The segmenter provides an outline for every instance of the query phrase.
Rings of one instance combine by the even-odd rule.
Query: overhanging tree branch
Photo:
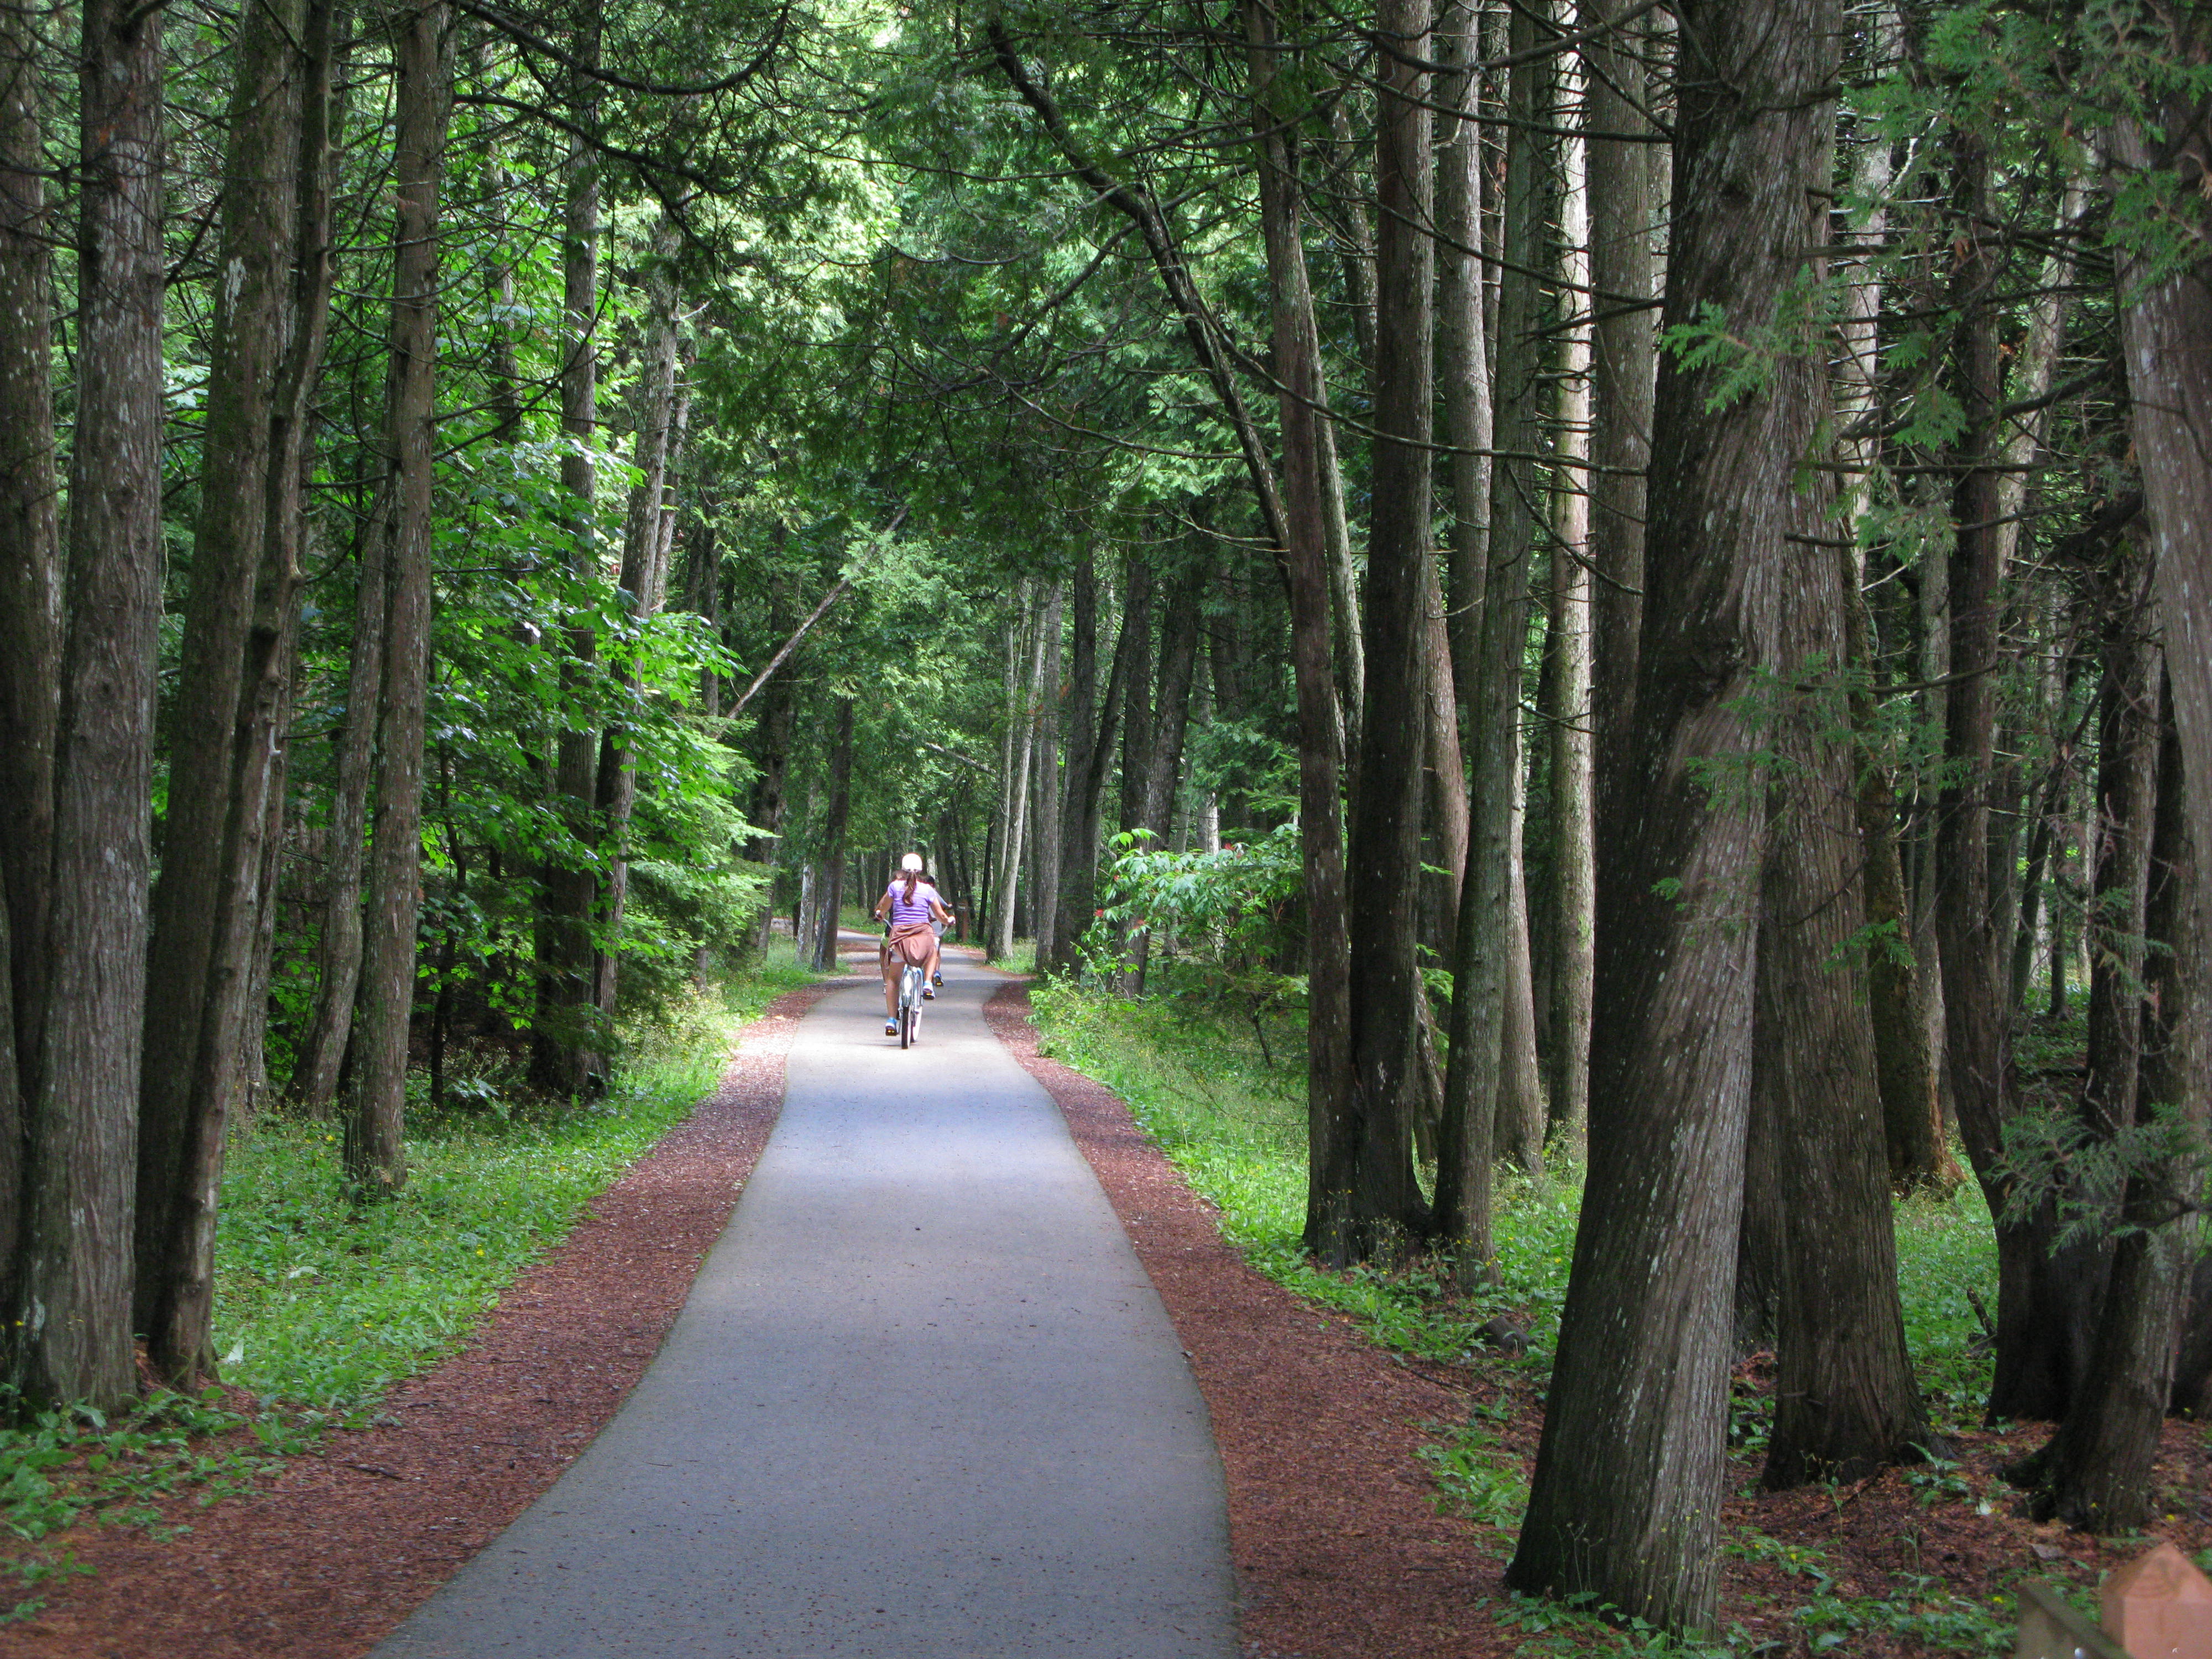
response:
[[[730,719],[738,714],[790,656],[805,638],[851,586],[852,575],[842,575],[816,608],[782,645],[729,710]],[[878,538],[878,546],[894,534],[907,514],[907,508],[902,507]]]
[[[1278,550],[1288,548],[1288,532],[1279,485],[1257,427],[1237,384],[1224,343],[1213,325],[1160,208],[1148,185],[1121,181],[1089,156],[1066,122],[1050,93],[1030,74],[1001,17],[993,15],[985,27],[994,57],[1012,88],[1037,116],[1047,134],[1070,162],[1073,171],[1100,199],[1132,220],[1141,234],[1168,297],[1183,322],[1186,335],[1237,435],[1271,541]]]

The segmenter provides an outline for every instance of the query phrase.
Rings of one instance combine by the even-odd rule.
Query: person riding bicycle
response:
[[[934,998],[933,985],[939,963],[938,921],[951,914],[936,888],[924,878],[921,855],[909,852],[902,860],[902,874],[889,884],[873,910],[877,919],[888,924],[886,936],[878,951],[886,999],[886,1035],[898,1035],[898,982],[902,969],[910,963],[925,969],[925,998]]]

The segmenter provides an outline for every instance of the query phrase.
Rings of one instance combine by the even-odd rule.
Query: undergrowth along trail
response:
[[[1168,994],[1135,1001],[1061,981],[1033,981],[1030,997],[1042,1050],[1111,1086],[1197,1191],[1218,1208],[1222,1231],[1258,1270],[1306,1297],[1355,1318],[1372,1341],[1416,1360],[1457,1368],[1471,1388],[1467,1419],[1437,1425],[1423,1455],[1440,1504],[1473,1522],[1485,1547],[1510,1555],[1523,1506],[1582,1198],[1579,1168],[1561,1160],[1543,1172],[1503,1175],[1495,1222],[1500,1284],[1474,1297],[1460,1297],[1419,1256],[1395,1268],[1333,1273],[1316,1268],[1300,1249],[1306,1181],[1302,1031],[1294,1009],[1260,1013],[1172,978]],[[1601,1621],[1589,1610],[1509,1597],[1492,1611],[1527,1654],[1653,1653],[1741,1656],[1757,1652],[1996,1653],[2011,1650],[2013,1582],[2023,1576],[2058,1577],[2087,1595],[2095,1571],[1993,1534],[1987,1544],[2004,1562],[1954,1582],[1936,1553],[1921,1570],[1875,1568],[1846,1540],[1806,1542],[1818,1528],[1796,1512],[1820,1497],[1786,1500],[1770,1515],[1748,1488],[1725,1545],[1737,1586],[1731,1607],[1747,1622],[1702,1644]],[[1913,1196],[1897,1205],[1900,1284],[1911,1352],[1938,1430],[1982,1442],[1977,1463],[1944,1461],[1905,1474],[1899,1502],[1928,1517],[1931,1553],[1941,1528],[2008,1528],[2007,1494],[1989,1467],[2004,1450],[1979,1423],[1990,1359],[1973,1297],[1994,1297],[1996,1265],[1989,1216],[1971,1182],[1948,1197]],[[1731,1447],[1754,1476],[1771,1414],[1771,1384],[1756,1363],[1741,1368],[1732,1408]],[[1526,1335],[1525,1352],[1486,1345],[1486,1327],[1502,1316]],[[1854,1495],[1838,1488],[1827,1499],[1838,1515]]]

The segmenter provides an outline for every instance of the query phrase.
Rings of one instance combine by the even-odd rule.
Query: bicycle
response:
[[[902,1050],[912,1046],[917,1036],[927,973],[921,966],[909,963],[902,967],[900,983],[898,1022],[900,1045]]]

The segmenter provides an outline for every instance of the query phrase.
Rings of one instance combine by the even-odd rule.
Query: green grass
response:
[[[1385,1346],[1438,1360],[1462,1360],[1475,1349],[1477,1329],[1501,1313],[1528,1328],[1530,1363],[1547,1370],[1571,1256],[1581,1187],[1579,1169],[1564,1165],[1540,1177],[1501,1173],[1492,1231],[1502,1284],[1475,1297],[1448,1297],[1437,1274],[1425,1266],[1337,1273],[1316,1269],[1301,1248],[1307,1174],[1303,1034],[1290,1018],[1255,1027],[1184,998],[1130,1002],[1054,981],[1033,985],[1030,994],[1044,1049],[1112,1086],[1199,1192],[1220,1209],[1224,1232],[1261,1272],[1362,1322],[1373,1339]]]
[[[1901,1201],[1895,1211],[1899,1281],[1908,1343],[1935,1426],[1939,1431],[1977,1422],[1991,1380],[1991,1355],[1968,1295],[1975,1295],[1992,1311],[1996,1303],[1997,1264],[1992,1223],[1978,1185],[1969,1178],[1946,1200],[1919,1194]]]
[[[86,1517],[148,1526],[158,1521],[157,1500],[193,1490],[204,1504],[248,1486],[334,1426],[368,1421],[388,1387],[451,1354],[518,1274],[561,1242],[586,1206],[714,1086],[732,1029],[782,992],[811,981],[781,941],[765,964],[651,1030],[635,1032],[608,1097],[583,1106],[550,1106],[509,1096],[498,1073],[469,1077],[465,1109],[410,1110],[406,1144],[410,1177],[401,1193],[378,1203],[358,1204],[338,1173],[336,1125],[270,1116],[236,1130],[228,1150],[218,1233],[215,1346],[225,1381],[258,1395],[258,1407],[239,1410],[240,1395],[159,1396],[112,1421],[85,1409],[46,1411],[0,1429],[0,1526],[19,1546],[0,1566],[27,1584],[67,1573],[68,1560],[30,1546]],[[35,1612],[32,1598],[0,1620]]]
[[[1493,1230],[1502,1285],[1473,1298],[1448,1297],[1435,1274],[1421,1267],[1336,1274],[1314,1269],[1299,1246],[1307,1183],[1302,1035],[1292,1019],[1279,1017],[1259,1036],[1249,1024],[1191,996],[1127,1001],[1054,981],[1033,985],[1030,996],[1044,1049],[1110,1085],[1201,1194],[1220,1208],[1224,1233],[1270,1277],[1363,1319],[1381,1344],[1442,1360],[1465,1357],[1475,1327],[1502,1311],[1528,1323],[1532,1364],[1547,1370],[1570,1271],[1581,1194],[1581,1169],[1561,1162],[1540,1177],[1500,1171]],[[1989,1384],[1989,1363],[1968,1292],[1994,1302],[1996,1267],[1990,1220],[1978,1188],[1969,1181],[1947,1200],[1916,1196],[1896,1212],[1901,1287],[1909,1340],[1925,1385],[1956,1416],[1976,1412]]]

